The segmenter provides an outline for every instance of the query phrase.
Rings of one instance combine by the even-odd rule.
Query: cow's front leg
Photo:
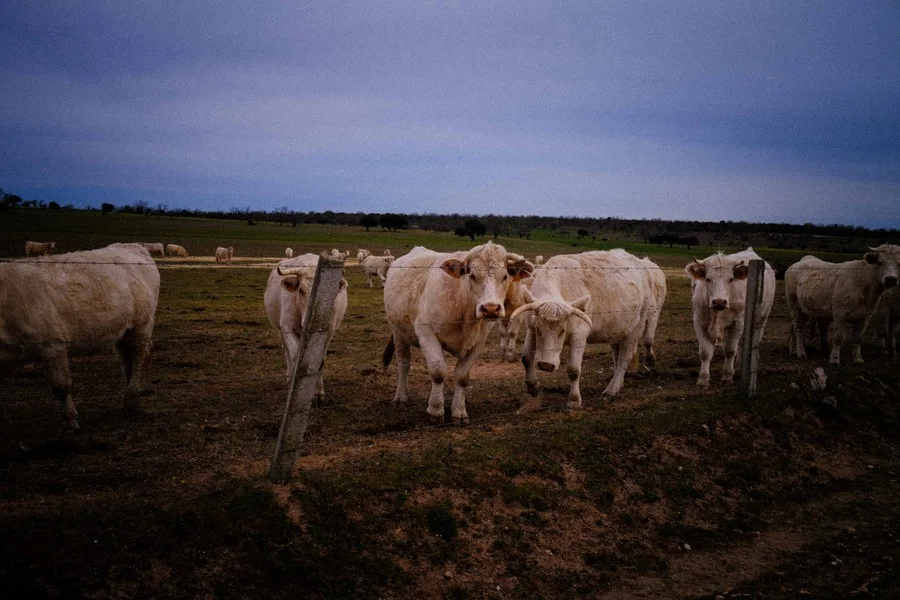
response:
[[[460,357],[454,370],[454,393],[451,408],[451,419],[454,424],[468,425],[469,419],[466,408],[465,396],[469,381],[469,375],[472,367],[476,359],[480,354],[485,342],[484,338],[463,357]]]
[[[292,330],[287,329],[282,331],[282,337],[283,347],[286,365],[286,378],[289,383],[295,372],[295,364],[299,354],[300,344],[300,336]]]
[[[69,367],[68,355],[64,349],[44,358],[44,365],[49,377],[52,392],[60,403],[64,414],[64,425],[67,430],[75,431],[79,430],[78,417],[71,392],[72,382]]]
[[[522,362],[525,369],[525,377],[528,393],[533,397],[537,397],[541,390],[541,386],[534,368],[534,359],[536,348],[536,336],[533,327],[527,327],[522,353]]]
[[[840,364],[840,358],[841,348],[847,337],[847,331],[849,328],[849,324],[836,320],[833,325],[834,329],[834,333],[829,362],[832,364]]]
[[[580,390],[580,379],[583,357],[586,345],[586,340],[580,336],[573,336],[569,341],[570,350],[567,365],[567,373],[570,383],[570,387],[567,402],[569,409],[577,409],[582,407],[582,398]]]
[[[722,381],[728,383],[733,382],[735,371],[735,359],[739,342],[741,338],[742,328],[742,324],[737,322],[726,330],[725,337],[723,341],[723,347],[725,358],[722,376]]]
[[[853,323],[851,327],[850,341],[852,345],[852,358],[853,362],[859,364],[864,362],[861,353],[861,345],[862,337],[868,325],[869,319],[867,319],[861,322]]]
[[[428,371],[432,382],[427,411],[429,421],[433,424],[439,424],[444,422],[444,382],[447,377],[447,367],[444,359],[442,346],[433,332],[422,330],[417,330],[420,346],[426,361]]]

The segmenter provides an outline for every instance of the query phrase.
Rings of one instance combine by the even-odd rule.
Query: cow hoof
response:
[[[582,408],[582,404],[580,400],[576,401],[571,400],[567,402],[567,409],[571,411],[577,410],[581,410]]]
[[[467,426],[469,423],[469,418],[467,417],[452,417],[452,421],[451,419],[453,425],[463,426]]]
[[[537,383],[526,382],[527,384],[528,393],[533,397],[539,396],[541,389],[541,384]]]
[[[698,379],[696,383],[697,386],[700,387],[705,388],[709,387],[709,380],[707,379]]]
[[[440,425],[444,423],[444,416],[442,415],[438,416],[430,415],[429,413],[428,418],[429,424],[434,425]]]

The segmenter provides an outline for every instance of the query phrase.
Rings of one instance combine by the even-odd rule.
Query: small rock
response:
[[[704,424],[702,426],[701,424],[701,429],[704,435],[709,436],[711,435],[711,431],[708,425]]]
[[[691,551],[692,549],[690,545],[691,544],[685,543],[683,546],[684,550],[687,551]]]
[[[799,389],[800,386],[795,382],[792,382],[790,385],[791,388],[795,390]]]
[[[445,579],[451,579],[454,577],[452,572],[448,571],[445,571],[443,575]]]
[[[802,589],[799,591],[799,595],[802,596],[811,596],[811,593],[808,591],[804,589]]]

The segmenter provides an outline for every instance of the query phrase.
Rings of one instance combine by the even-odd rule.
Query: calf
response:
[[[852,345],[852,360],[857,363],[863,362],[860,346],[861,339],[883,295],[887,290],[896,286],[900,275],[900,246],[884,244],[876,248],[870,248],[862,259],[840,263],[830,263],[811,256],[805,256],[785,271],[785,293],[792,324],[790,341],[792,354],[800,358],[806,358],[803,335],[809,321],[816,321],[823,327],[832,322],[833,334],[830,363],[839,365],[841,347],[846,340]]]
[[[696,259],[684,268],[686,273],[691,278],[693,321],[701,362],[697,385],[703,387],[709,386],[711,360],[716,347],[723,347],[725,358],[722,381],[732,382],[735,374],[734,363],[738,345],[743,335],[749,261],[761,258],[749,247],[743,251],[727,255],[720,252],[701,261]],[[756,314],[753,345],[758,345],[774,301],[776,283],[774,269],[766,262],[764,269],[762,298]]]
[[[148,364],[152,345],[152,336],[160,286],[159,272],[147,250],[137,244],[114,244],[102,249],[64,254],[53,257],[17,260],[0,265],[0,371],[21,362],[40,361],[47,372],[53,394],[61,403],[67,428],[78,430],[78,415],[73,399],[69,360],[71,356],[86,354],[115,347],[121,359],[125,377],[124,403],[127,409],[137,407],[143,373]]]
[[[286,368],[286,377],[291,378],[300,348],[302,332],[319,257],[313,254],[305,254],[280,261],[270,273],[264,295],[264,302],[267,316],[272,326],[280,332]],[[337,297],[334,302],[332,318],[325,347],[326,351],[331,340],[342,322],[348,305],[347,286],[346,280],[342,279]],[[324,381],[320,371],[316,385],[316,398],[319,402],[324,399]]]
[[[504,317],[504,302],[508,281],[528,278],[535,267],[521,256],[507,252],[504,247],[489,241],[468,251],[441,254],[419,246],[396,260],[388,271],[384,292],[385,312],[393,334],[382,356],[386,368],[396,350],[398,379],[394,403],[407,402],[407,384],[412,346],[420,347],[425,358],[432,383],[427,412],[431,422],[439,423],[444,421],[444,382],[448,376],[444,351],[459,358],[453,374],[454,391],[450,415],[454,423],[468,423],[464,391],[469,384],[469,370],[483,348],[493,322]]]
[[[57,244],[54,242],[46,242],[46,243],[30,241],[25,241],[25,257],[33,257],[47,255],[51,254]]]

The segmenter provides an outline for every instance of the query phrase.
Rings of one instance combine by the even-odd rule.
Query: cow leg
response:
[[[300,346],[300,338],[293,330],[282,330],[282,337],[286,366],[286,379],[289,381],[293,377],[295,365],[299,352]]]
[[[697,332],[700,362],[700,366],[697,385],[701,387],[708,387],[710,380],[710,366],[715,347],[713,343],[706,337],[705,333]]]
[[[625,373],[633,355],[637,349],[637,338],[631,337],[624,342],[612,345],[614,358],[614,372],[613,377],[603,392],[603,396],[615,396],[620,391],[624,381]]]
[[[580,390],[580,379],[582,362],[586,344],[586,340],[582,338],[577,339],[573,337],[569,342],[570,350],[567,365],[567,373],[570,383],[570,388],[568,396],[567,403],[569,409],[577,409],[582,407],[582,398]]]
[[[71,392],[72,384],[68,356],[64,348],[63,350],[44,357],[44,364],[50,383],[52,392],[60,403],[64,413],[64,425],[66,429],[74,431],[79,430],[78,417]]]
[[[852,345],[852,359],[854,363],[860,364],[864,362],[861,353],[861,346],[862,338],[868,325],[869,318],[851,325],[850,341]]]
[[[411,348],[409,344],[399,338],[396,334],[394,337],[395,351],[397,366],[397,386],[393,402],[397,404],[406,403],[408,399],[408,393],[407,388],[411,354]]]
[[[466,389],[469,383],[469,375],[476,358],[480,355],[482,349],[485,343],[484,338],[468,351],[465,357],[460,357],[454,370],[454,393],[451,408],[451,419],[454,424],[465,425],[469,424],[469,419],[466,408],[465,397]]]
[[[368,274],[366,275],[367,283],[367,287],[371,288],[375,287],[373,285],[372,276]]]
[[[791,354],[797,358],[807,358],[805,346],[805,342],[808,319],[799,307],[795,306],[793,310],[792,320],[791,337],[793,344],[791,349]]]
[[[123,401],[126,409],[134,409],[138,408],[144,371],[149,367],[149,362],[152,346],[152,342],[149,336],[135,335],[129,335],[115,343],[121,360],[125,377],[125,387]]]
[[[381,286],[383,289],[386,281],[386,276],[382,273],[378,273],[381,283]]]
[[[528,392],[532,397],[536,397],[540,394],[541,386],[534,368],[534,358],[536,349],[535,336],[533,328],[527,327],[522,353],[522,362],[525,369],[526,381]]]
[[[421,350],[425,358],[427,367],[432,383],[427,411],[429,421],[433,424],[444,423],[444,383],[448,374],[442,346],[435,333],[427,326],[416,326],[415,329]]]
[[[832,346],[829,362],[832,364],[840,364],[840,358],[841,348],[847,337],[847,331],[850,326],[845,322],[835,320],[833,325],[834,331]]]
[[[739,322],[735,322],[726,332],[723,342],[723,348],[725,357],[722,378],[722,382],[730,383],[733,381],[735,373],[735,360],[737,349],[741,336],[743,324]]]

